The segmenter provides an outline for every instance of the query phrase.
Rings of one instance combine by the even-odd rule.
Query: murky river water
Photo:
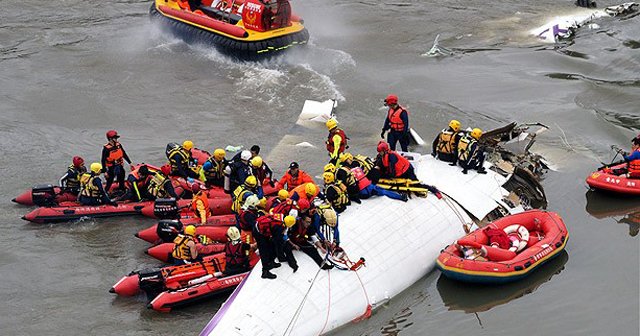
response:
[[[148,21],[148,1],[57,1],[47,2],[4,0],[0,20],[0,210],[0,242],[4,248],[0,256],[0,335],[125,335],[192,334],[200,331],[224,299],[213,300],[165,315],[144,309],[144,299],[119,299],[106,292],[117,279],[135,268],[156,264],[142,252],[148,246],[132,234],[152,224],[148,219],[108,219],[56,225],[30,225],[18,219],[29,210],[10,203],[10,199],[33,184],[57,181],[73,155],[83,155],[88,162],[98,160],[105,130],[115,128],[123,135],[121,141],[135,162],[162,163],[165,143],[189,138],[209,151],[216,146],[261,144],[271,166],[280,174],[294,158],[315,175],[325,157],[322,150],[289,146],[304,140],[320,147],[325,136],[324,128],[308,129],[294,125],[305,99],[340,99],[338,114],[352,141],[352,150],[372,154],[385,115],[380,100],[392,91],[411,112],[411,125],[429,141],[453,117],[467,125],[490,129],[511,121],[543,122],[551,128],[539,138],[536,148],[558,168],[543,181],[551,209],[562,214],[571,234],[566,253],[521,282],[501,287],[469,287],[442,278],[436,270],[364,321],[337,331],[338,335],[605,335],[639,335],[639,248],[638,233],[640,201],[588,193],[583,179],[602,161],[611,160],[610,144],[624,145],[640,131],[640,17],[600,20],[598,30],[580,30],[572,43],[557,47],[542,44],[525,34],[553,16],[578,11],[569,1],[386,1],[294,0],[293,9],[304,17],[313,38],[309,48],[266,63],[234,63],[206,47],[191,47],[162,34]],[[457,53],[445,58],[421,57],[439,33],[441,44]]]

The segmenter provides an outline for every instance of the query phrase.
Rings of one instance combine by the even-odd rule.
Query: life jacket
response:
[[[189,168],[189,163],[191,158],[191,154],[180,146],[171,150],[167,155],[170,162],[171,168],[171,173],[174,174],[179,172],[178,165],[182,166],[185,171]]]
[[[239,214],[246,198],[252,194],[254,194],[254,191],[248,188],[245,184],[240,184],[234,191],[232,196],[233,198],[232,208],[231,209],[234,213]]]
[[[352,174],[353,173],[354,177],[357,181],[359,190],[362,190],[366,188],[370,185],[371,185],[371,181],[367,178],[362,168],[358,167],[356,167],[351,169]]]
[[[336,179],[338,176],[338,172],[342,172],[343,177],[344,178],[340,180],[347,188],[356,186],[357,185],[357,181],[353,173],[347,168],[343,166],[339,168],[336,172]]]
[[[344,189],[334,183],[333,183],[326,186],[326,190],[328,191],[328,189],[332,189],[336,192],[337,196],[337,198],[333,200],[330,200],[334,208],[338,209],[346,207],[349,203],[349,199],[348,195]],[[327,192],[324,193],[327,194]]]
[[[339,135],[341,139],[340,146],[338,152],[339,153],[345,152],[344,151],[346,147],[347,149],[347,142],[348,138],[343,130],[339,128],[335,128],[335,129],[329,132],[328,138],[326,142],[326,148],[329,153],[333,153],[335,148],[334,147],[334,143],[333,139],[334,135]]]
[[[267,176],[267,171],[265,167],[265,164],[263,163],[262,167],[256,168],[252,166],[252,175],[254,175],[255,176],[257,180],[259,185],[262,185],[264,182]]]
[[[110,143],[105,144],[103,147],[107,149],[109,153],[106,159],[105,158],[105,163],[107,167],[113,166],[115,164],[120,165],[124,164],[123,163],[124,152],[120,143],[116,142],[115,146]]]
[[[258,232],[264,236],[269,238],[273,236],[272,229],[276,226],[284,226],[283,218],[285,217],[281,214],[268,214],[258,218],[256,222],[256,228]]]
[[[197,208],[197,200],[201,200],[205,208],[206,214],[207,217],[211,216],[211,211],[209,207],[208,195],[202,192],[201,192],[196,195],[194,195],[191,204],[191,210],[195,213],[196,217],[201,218],[199,212]]]
[[[395,165],[395,177],[399,177],[407,171],[410,166],[410,162],[405,158],[394,151],[389,151],[383,155],[382,160],[383,167],[390,173],[389,166],[389,155],[393,155],[397,157],[397,161]]]
[[[94,180],[100,176],[89,173],[84,173],[80,178],[80,189],[81,187],[80,195],[83,196],[93,198],[99,198],[102,196],[98,187],[94,184]]]
[[[285,216],[289,214],[291,210],[295,210],[300,211],[300,210],[296,202],[290,199],[285,199],[287,200],[283,201],[279,204],[271,209],[270,212],[272,214],[281,214]]]
[[[466,162],[471,156],[471,150],[473,146],[472,145],[477,142],[477,140],[469,136],[463,136],[460,140],[458,144],[458,159],[461,161]]]
[[[72,189],[79,189],[80,187],[80,178],[82,174],[86,173],[86,168],[83,169],[76,167],[73,164],[68,167],[68,170],[66,180],[66,187]]]
[[[388,111],[388,115],[387,117],[389,121],[390,126],[392,130],[400,132],[403,131],[405,126],[403,120],[401,119],[401,115],[403,111],[406,111],[408,117],[409,112],[404,109],[403,107],[398,105],[397,109],[395,110],[394,110],[390,107]]]
[[[293,176],[288,170],[280,181],[281,185],[287,184],[287,190],[290,191],[303,184],[309,182],[313,182],[313,179],[305,172],[299,169],[297,176]]]
[[[259,212],[255,210],[247,209],[248,210],[243,210],[239,215],[239,225],[241,230],[249,231],[255,224],[255,220],[260,214]]]
[[[437,146],[437,152],[445,154],[450,154],[454,153],[456,133],[448,129],[443,129],[439,136],[439,140]]]
[[[191,241],[195,243],[193,237],[186,235],[179,234],[174,240],[173,243],[175,244],[174,248],[172,252],[172,257],[176,259],[189,261],[194,259],[196,257],[191,255],[191,250],[187,243]]]
[[[249,259],[244,250],[242,241],[238,241],[234,243],[232,242],[226,242],[224,250],[225,253],[226,267],[233,266],[242,266],[249,267]]]
[[[375,165],[372,159],[366,156],[360,154],[353,156],[353,160],[358,163],[360,167],[361,167],[365,174],[368,174],[374,166]]]
[[[136,180],[135,184],[136,182],[139,191],[140,190],[149,182],[150,178],[150,174],[144,179],[140,180],[139,168],[138,168],[133,171],[129,174],[132,175]],[[128,188],[132,188],[133,187],[131,183],[128,178],[125,182],[125,186]]]
[[[306,183],[301,185],[300,185],[295,188],[289,192],[289,197],[292,197],[294,193],[298,193],[299,199],[303,199],[303,198],[309,201],[309,202],[313,201],[318,194],[319,193],[319,189],[316,185],[316,193],[311,197],[309,197],[306,193]],[[306,182],[309,183],[311,182]]]
[[[628,167],[628,171],[629,175],[627,175],[631,178],[640,178],[640,160],[633,160],[629,162]]]
[[[287,235],[292,242],[298,245],[304,244],[308,242],[309,237],[307,234],[307,230],[303,225],[297,224],[295,226],[290,229]]]
[[[213,167],[209,170],[204,171],[204,175],[207,181],[212,181],[219,180],[224,178],[224,170],[226,167],[227,163],[225,159],[218,161],[212,156],[207,160]]]
[[[169,196],[167,192],[164,187],[166,183],[171,183],[170,179],[163,176],[160,172],[156,172],[152,177],[148,185],[147,191],[153,196],[157,198],[165,198]]]

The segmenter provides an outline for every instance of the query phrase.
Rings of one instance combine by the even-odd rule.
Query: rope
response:
[[[321,330],[318,334],[318,336],[321,335],[324,331],[327,325],[329,318],[330,314],[331,302],[331,280],[330,276],[331,272],[329,270],[328,275],[328,299],[327,312],[325,321]]]

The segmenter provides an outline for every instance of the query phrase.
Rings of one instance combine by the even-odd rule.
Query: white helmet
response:
[[[227,237],[232,241],[236,241],[240,239],[241,237],[241,235],[237,227],[233,226],[231,226],[227,231]]]
[[[243,209],[254,209],[259,205],[260,201],[257,195],[251,194],[253,195],[248,196],[244,204]]]
[[[250,151],[246,150],[242,151],[240,156],[241,160],[243,160],[247,161],[251,159],[252,155]]]

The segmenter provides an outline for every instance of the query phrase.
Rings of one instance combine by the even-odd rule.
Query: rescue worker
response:
[[[390,150],[387,143],[383,141],[380,141],[377,147],[380,159],[379,165],[381,169],[382,177],[389,178],[403,178],[413,180],[418,180],[415,174],[412,164],[405,158],[396,152]]]
[[[119,189],[124,191],[125,187],[124,183],[125,177],[125,170],[123,166],[124,159],[128,164],[132,163],[124,149],[118,140],[120,136],[118,134],[116,130],[110,130],[105,134],[108,141],[103,147],[101,158],[101,162],[106,178],[106,183],[105,190],[109,191],[114,180],[117,176],[117,181],[119,185]]]
[[[148,192],[149,184],[151,180],[150,171],[146,165],[143,165],[138,168],[134,170],[129,174],[125,183],[126,190],[124,194],[116,198],[116,201],[123,201],[128,200],[132,201],[137,202],[144,200],[152,200],[153,198]]]
[[[249,160],[259,155],[261,149],[259,145],[253,145],[248,152],[250,153],[250,157]],[[240,161],[243,150],[242,152],[237,153],[232,159],[232,161]]]
[[[338,127],[338,123],[335,118],[331,118],[326,122],[326,126],[329,131],[329,134],[326,143],[326,148],[329,153],[331,163],[336,164],[339,158],[339,155],[345,151],[348,147],[348,138],[343,130]]]
[[[312,219],[312,225],[315,229],[323,245],[328,249],[333,249],[339,246],[340,240],[338,222],[338,216],[336,212],[330,204],[324,203],[308,211]],[[333,236],[332,242],[329,242],[329,236]]]
[[[301,199],[297,201],[291,199],[287,199],[271,209],[269,213],[288,215],[292,216],[295,218],[299,217],[303,213],[307,211],[310,207],[310,203],[305,199]]]
[[[256,177],[258,184],[259,193],[264,196],[263,186],[265,182],[268,182],[271,187],[275,187],[275,183],[273,179],[273,173],[269,166],[264,162],[260,156],[256,156],[250,159],[250,164],[252,171],[252,175]]]
[[[250,151],[245,150],[240,153],[239,160],[234,160],[230,163],[225,172],[229,177],[229,191],[234,191],[238,186],[242,185],[248,176],[252,176],[252,170],[250,166],[251,155],[252,155]],[[227,187],[227,182],[225,180],[225,191]]]
[[[368,179],[372,181],[373,183],[377,183],[380,177],[380,170],[375,168],[375,162],[370,158],[366,156],[359,154],[354,156],[350,153],[346,152],[342,154],[341,153],[340,158],[341,164],[346,166],[349,168],[354,168],[358,167],[362,169]]]
[[[631,153],[623,153],[623,159],[627,162],[628,166],[628,172],[627,177],[632,178],[640,178],[640,139],[634,138],[632,141]]]
[[[242,241],[240,232],[237,227],[232,226],[227,229],[226,235],[228,239],[224,247],[225,257],[225,269],[222,273],[226,276],[248,272],[250,269],[249,256],[253,249],[251,244]]]
[[[302,184],[306,183],[313,182],[313,178],[308,174],[304,171],[299,169],[299,164],[296,162],[291,162],[288,169],[279,181],[280,187],[290,191]]]
[[[289,198],[289,192],[288,192],[284,189],[280,189],[277,194],[277,197],[272,200],[270,206],[270,208],[272,208],[280,204]]]
[[[455,166],[457,163],[457,145],[462,135],[459,131],[461,126],[460,122],[456,120],[451,120],[447,129],[443,129],[434,140],[432,146],[432,156],[444,161],[449,162],[451,166]]]
[[[371,198],[369,197],[374,196],[385,196],[397,200],[408,201],[408,195],[399,193],[389,190],[380,187],[372,183],[366,176],[363,171],[360,167],[356,167],[351,169],[352,172],[357,182],[359,190],[359,197],[363,199]]]
[[[167,157],[169,160],[171,167],[171,175],[181,177],[187,179],[191,178],[196,179],[200,177],[191,168],[194,162],[192,157],[191,152],[194,146],[193,142],[189,140],[185,140],[182,145],[177,147],[173,149],[167,153]]]
[[[409,129],[409,112],[403,107],[398,104],[398,99],[397,95],[389,94],[384,101],[385,106],[389,107],[388,113],[383,126],[381,134],[381,138],[384,139],[384,135],[388,130],[387,141],[391,150],[396,150],[396,142],[399,142],[401,147],[402,151],[407,152],[410,138]]]
[[[147,192],[151,199],[154,200],[158,198],[166,198],[170,197],[175,199],[179,199],[178,198],[169,176],[171,169],[170,165],[166,164],[161,167],[160,171],[156,171],[153,175],[148,185]]]
[[[196,217],[200,219],[200,224],[204,226],[207,222],[207,220],[212,214],[209,205],[208,195],[202,191],[204,190],[200,184],[194,183],[192,186],[192,190],[193,196],[191,204],[191,209],[194,213]]]
[[[205,182],[205,185],[209,188],[213,186],[217,186],[222,187],[224,184],[224,170],[229,163],[225,158],[226,154],[225,150],[221,148],[215,149],[213,154],[202,166],[200,179]]]
[[[236,216],[238,226],[240,222],[239,216],[242,210],[242,207],[246,200],[250,196],[255,194],[258,199],[262,198],[258,195],[257,184],[257,179],[253,176],[248,176],[243,184],[238,186],[234,191],[232,195],[233,201],[231,210]]]
[[[461,167],[463,168],[462,173],[466,175],[469,169],[475,169],[480,174],[485,174],[487,173],[483,165],[485,157],[483,148],[479,145],[478,141],[483,134],[482,130],[478,128],[474,128],[469,134],[462,137],[459,142],[458,146],[458,161]]]
[[[358,183],[349,168],[342,166],[340,168],[336,168],[333,164],[330,163],[324,166],[324,172],[331,172],[335,174],[335,179],[341,183],[341,186],[346,187],[346,192],[348,193],[350,200],[360,204]]]
[[[311,204],[315,198],[319,195],[319,190],[315,183],[309,182],[295,188],[288,193],[288,198],[290,198],[297,201],[301,199],[306,199]]]
[[[104,167],[99,163],[95,162],[90,165],[90,171],[81,175],[80,180],[80,193],[78,199],[79,202],[84,205],[94,205],[109,204],[116,207],[119,206],[110,199],[103,187],[100,177]]]
[[[174,248],[171,255],[175,265],[180,265],[189,264],[195,261],[199,261],[200,260],[196,246],[196,242],[194,237],[196,232],[196,227],[193,225],[188,225],[184,230],[184,234],[178,234],[174,240]]]
[[[265,214],[265,212],[260,210],[259,207],[260,201],[256,195],[249,195],[246,199],[239,215],[238,225],[241,231],[251,231],[258,217]]]
[[[280,263],[275,262],[276,255],[280,260],[286,260],[285,256],[281,259],[280,258],[283,251],[282,247],[286,245],[284,235],[284,227],[285,223],[292,225],[295,223],[295,218],[291,216],[284,216],[281,214],[265,214],[257,219],[256,224],[253,229],[253,233],[256,240],[262,263],[262,278],[269,279],[275,279],[277,276],[268,270],[280,267]],[[290,264],[295,273],[298,267],[297,264]]]
[[[320,249],[325,256],[326,251],[318,236],[316,229],[312,224],[312,217],[306,216],[296,221],[287,231],[288,242],[293,250],[302,251],[310,257],[324,270],[328,270],[334,267],[333,266],[325,262],[324,258],[319,254],[317,249]]]
[[[72,160],[72,164],[67,168],[67,172],[59,179],[59,184],[63,192],[71,193],[77,195],[80,191],[80,184],[79,180],[82,174],[85,174],[87,171],[83,158],[78,156],[74,156]]]
[[[351,204],[349,197],[346,191],[346,187],[343,188],[340,182],[335,180],[335,175],[330,172],[323,172],[323,179],[325,184],[325,188],[324,193],[326,198],[331,204],[337,213],[341,213],[345,210],[347,206]]]

